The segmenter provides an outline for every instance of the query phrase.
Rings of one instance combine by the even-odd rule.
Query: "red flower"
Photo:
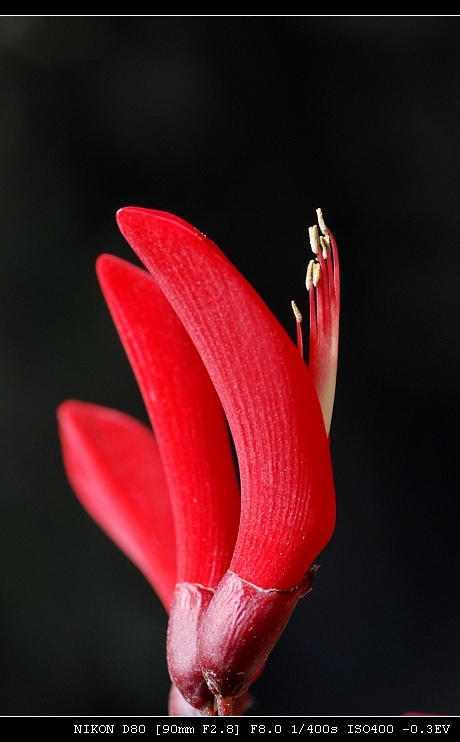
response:
[[[339,275],[335,242],[319,216],[322,237],[314,227],[309,234],[317,257],[308,268],[307,285],[310,290],[310,372],[302,359],[300,317],[297,308],[298,350],[254,290],[210,240],[177,217],[144,209],[124,208],[116,215],[120,229],[147,269],[148,273],[109,255],[99,258],[97,268],[101,287],[142,392],[159,448],[149,432],[124,415],[75,402],[63,403],[58,414],[67,475],[83,505],[144,573],[169,609],[168,662],[171,678],[188,704],[207,714],[215,713],[215,695],[219,713],[241,712],[247,702],[247,691],[282,632],[299,597],[310,590],[314,574],[313,561],[331,537],[335,520],[335,498],[328,437],[335,384],[338,333]],[[238,460],[241,494],[236,481],[224,418],[230,426]],[[145,456],[162,463],[165,479],[160,481],[143,461]],[[164,557],[171,549],[172,522],[175,530],[176,564]],[[174,713],[179,692],[174,688],[169,710]],[[136,471],[135,492],[128,486],[132,471]],[[117,434],[106,421],[112,416],[120,430]],[[156,528],[158,542],[148,541]]]

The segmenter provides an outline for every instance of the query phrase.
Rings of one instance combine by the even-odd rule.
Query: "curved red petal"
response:
[[[97,262],[97,273],[106,301],[141,390],[161,453],[170,494],[176,530],[178,582],[198,583],[207,587],[215,587],[229,565],[235,542],[239,519],[240,499],[225,419],[220,402],[199,355],[179,319],[149,273],[111,255],[102,255]]]
[[[168,612],[176,582],[176,556],[174,526],[167,485],[157,445],[151,431],[144,425],[127,415],[115,410],[75,400],[67,400],[57,410],[60,437],[66,473],[77,497],[86,510],[102,529],[135,564],[148,580]]]
[[[170,676],[188,703],[199,709],[213,708],[214,699],[202,676],[198,659],[198,640],[203,618],[216,586],[230,563],[239,523],[240,500],[226,424],[221,404],[200,356],[173,309],[149,273],[110,255],[102,255],[97,262],[98,277],[111,314],[139,384],[158,442],[168,483],[174,517],[177,549],[177,584],[172,602],[168,630],[167,654]],[[183,595],[192,595],[197,599],[182,601]]]
[[[335,518],[335,497],[329,447],[318,398],[309,372],[293,343],[254,290],[210,240],[185,222],[169,214],[131,207],[118,211],[117,220],[122,233],[151,273],[186,328],[207,368],[224,407],[233,436],[239,461],[242,491],[241,523],[230,569],[249,582],[266,589],[290,590],[300,582],[308,568],[332,535]]]

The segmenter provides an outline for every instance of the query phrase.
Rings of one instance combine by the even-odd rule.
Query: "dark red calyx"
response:
[[[314,568],[308,572],[300,585],[291,591],[268,590],[260,588],[246,581],[233,572],[228,571],[219,584],[202,623],[199,647],[199,659],[203,676],[214,695],[228,698],[239,696],[247,691],[255,675],[265,662],[284,629],[293,611],[298,600],[310,590],[314,579]]]
[[[213,595],[214,590],[198,585],[184,582],[176,585],[171,605],[167,637],[167,658],[169,672],[171,679],[187,703],[200,710],[203,715],[214,715],[214,697],[207,685],[202,675],[198,656],[198,645],[202,622]]]

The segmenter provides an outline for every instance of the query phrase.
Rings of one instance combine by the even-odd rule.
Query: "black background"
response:
[[[307,230],[319,205],[339,243],[343,283],[339,375],[332,438],[338,509],[336,533],[322,554],[314,591],[301,602],[254,690],[254,715],[395,715],[414,710],[451,714],[459,713],[459,420],[460,20],[456,17],[23,17],[0,18],[0,572],[1,589],[0,714],[165,715],[169,685],[165,660],[166,615],[146,581],[91,521],[75,499],[62,470],[54,408],[69,396],[115,407],[147,420],[142,402],[96,282],[93,261],[107,251],[137,262],[115,226],[114,213],[122,205],[146,206],[176,213],[209,235],[249,279],[294,339],[291,299],[306,310],[303,282],[308,253]]]

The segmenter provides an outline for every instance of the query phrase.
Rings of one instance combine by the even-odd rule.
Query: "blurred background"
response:
[[[314,591],[301,602],[254,690],[254,715],[397,715],[410,710],[460,714],[459,472],[460,186],[460,19],[456,17],[192,17],[60,17],[6,16],[0,17],[0,627],[1,715],[166,714],[169,685],[165,657],[166,615],[145,579],[93,523],[77,502],[63,473],[54,410],[67,397],[115,407],[146,421],[145,409],[95,279],[94,260],[103,251],[137,262],[115,226],[114,213],[122,205],[136,205],[174,212],[209,235],[256,288],[294,339],[291,298],[307,313],[303,280],[309,255],[307,232],[319,205],[339,244],[343,282],[338,388],[331,434],[338,508],[336,533],[322,554]]]

